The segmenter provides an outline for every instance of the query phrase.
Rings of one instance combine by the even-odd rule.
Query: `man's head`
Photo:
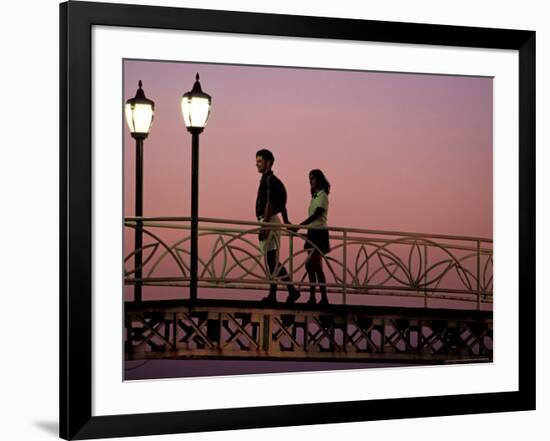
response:
[[[271,151],[264,149],[260,149],[256,154],[256,165],[258,172],[263,174],[271,169],[273,165],[274,161],[274,157]]]

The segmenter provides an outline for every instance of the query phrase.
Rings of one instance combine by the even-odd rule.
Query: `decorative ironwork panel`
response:
[[[126,310],[126,359],[173,358],[237,358],[303,360],[355,360],[415,363],[436,363],[492,360],[492,318],[490,313],[477,311],[449,311],[422,309],[342,307],[334,311],[275,309],[209,304],[191,308],[187,305],[174,306],[170,303],[156,302],[154,307],[146,302],[142,305],[133,304]]]

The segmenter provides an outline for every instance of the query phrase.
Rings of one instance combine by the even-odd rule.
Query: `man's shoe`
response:
[[[272,305],[277,304],[277,302],[276,297],[272,296],[268,296],[260,300],[261,303],[267,305]]]
[[[328,298],[326,296],[322,296],[318,304],[318,305],[323,306],[327,306],[329,305]]]

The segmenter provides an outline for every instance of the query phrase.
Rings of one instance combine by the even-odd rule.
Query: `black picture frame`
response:
[[[528,410],[535,410],[535,84],[535,31],[529,31],[299,16],[69,1],[60,5],[60,359],[60,436],[65,439],[84,439],[284,426]],[[519,55],[519,289],[519,391],[505,392],[324,403],[122,415],[92,416],[92,217],[92,55],[91,32],[94,25],[285,36],[299,38],[337,39],[516,50]]]

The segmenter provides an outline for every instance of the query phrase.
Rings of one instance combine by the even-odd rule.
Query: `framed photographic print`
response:
[[[534,409],[535,403],[535,215],[535,32],[527,31],[67,1],[60,6],[61,28],[61,285],[60,436],[77,439],[313,424]]]

